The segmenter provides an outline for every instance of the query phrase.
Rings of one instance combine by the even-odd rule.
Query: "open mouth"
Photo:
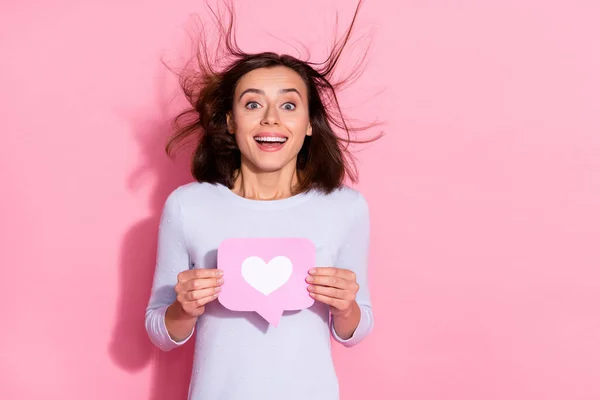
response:
[[[278,150],[289,140],[285,137],[273,136],[255,136],[254,139],[257,143],[259,148],[263,150],[269,151]]]

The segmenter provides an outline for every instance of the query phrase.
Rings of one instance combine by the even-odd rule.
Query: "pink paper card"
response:
[[[316,253],[314,244],[309,239],[299,238],[232,238],[222,242],[218,249],[217,260],[217,268],[224,270],[224,282],[218,299],[224,307],[234,311],[255,311],[271,324],[276,326],[285,310],[299,310],[310,307],[314,302],[307,290],[306,278],[309,270],[315,266]]]

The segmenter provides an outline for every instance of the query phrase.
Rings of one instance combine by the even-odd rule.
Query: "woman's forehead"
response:
[[[277,67],[259,68],[251,71],[242,76],[236,88],[236,93],[240,94],[249,89],[257,89],[267,95],[285,93],[291,91],[287,89],[296,89],[303,98],[306,91],[306,85],[298,73],[288,67],[278,66]]]

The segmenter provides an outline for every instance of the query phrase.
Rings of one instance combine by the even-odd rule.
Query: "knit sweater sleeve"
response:
[[[154,278],[149,301],[146,309],[145,320],[145,327],[151,342],[162,350],[167,351],[182,345],[190,339],[194,331],[186,338],[180,341],[173,340],[168,333],[165,323],[165,314],[168,306],[174,302],[176,298],[174,287],[177,282],[177,277],[180,272],[189,269],[189,258],[184,229],[184,221],[182,208],[177,196],[177,189],[168,196],[164,204],[159,224],[157,250]]]
[[[369,208],[366,200],[359,192],[354,202],[351,214],[351,219],[345,239],[342,244],[338,255],[336,267],[339,268],[352,270],[356,275],[357,282],[359,286],[359,290],[356,296],[356,300],[359,306],[361,314],[360,321],[356,329],[351,337],[347,339],[340,338],[335,331],[332,320],[330,320],[330,328],[332,335],[336,341],[347,347],[352,347],[363,341],[366,336],[372,331],[374,322],[369,288],[368,283],[368,262],[369,256],[370,222]]]

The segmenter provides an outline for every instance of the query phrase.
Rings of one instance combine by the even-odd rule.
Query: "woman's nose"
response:
[[[279,119],[277,111],[275,108],[276,107],[268,106],[265,110],[262,121],[261,122],[262,125],[278,125],[279,123]]]

